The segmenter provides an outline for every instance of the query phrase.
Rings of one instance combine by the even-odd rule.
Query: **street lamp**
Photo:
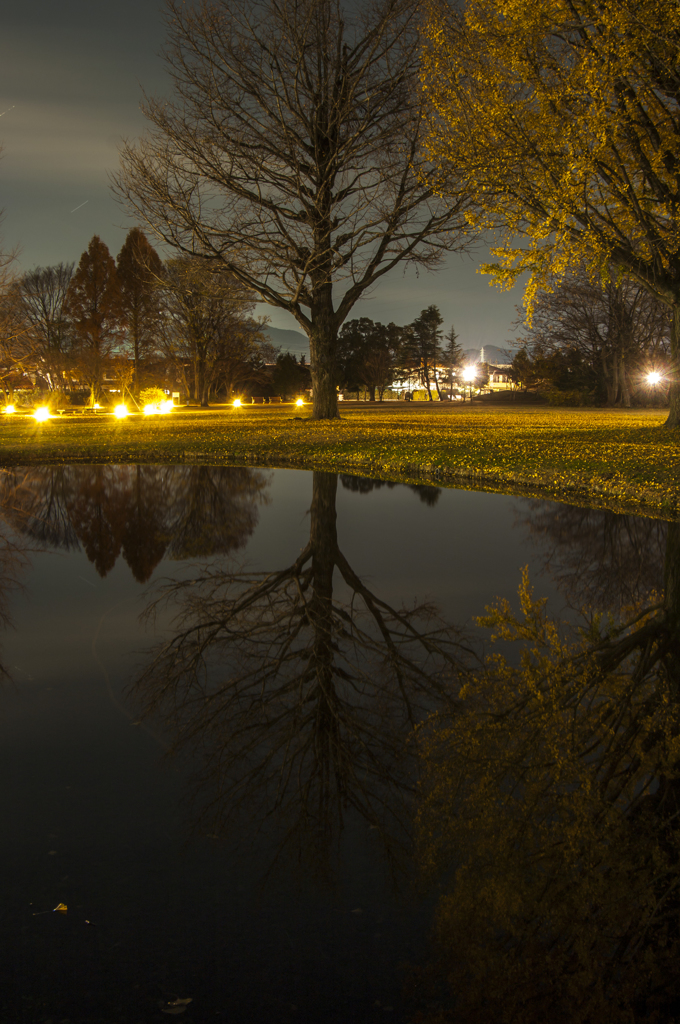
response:
[[[48,420],[50,416],[49,409],[47,406],[43,406],[36,409],[33,415],[37,422],[43,422]]]
[[[652,371],[647,374],[647,383],[654,386],[661,382],[663,376],[657,371]]]
[[[466,367],[463,373],[463,379],[469,383],[469,387],[470,401],[471,399],[472,382],[475,380],[477,373],[476,366],[471,365]]]
[[[115,417],[121,419],[125,418],[130,414],[125,404],[117,404],[114,409],[114,413]]]

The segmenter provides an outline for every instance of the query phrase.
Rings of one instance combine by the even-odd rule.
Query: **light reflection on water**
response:
[[[498,594],[514,599],[522,564],[556,611],[586,601],[591,607],[630,604],[661,583],[666,524],[496,495],[385,485],[349,477],[299,472],[210,467],[72,467],[15,470],[2,476],[6,578],[25,587],[8,595],[7,613],[16,630],[4,632],[2,659],[12,678],[2,695],[3,821],[13,823],[3,856],[10,908],[3,927],[4,1015],[16,1020],[133,1021],[158,1018],[158,1001],[191,996],[186,1020],[368,1021],[410,1019],[398,964],[424,960],[432,902],[413,888],[410,835],[416,765],[407,740],[413,724],[442,702],[469,657],[459,631]],[[170,579],[170,606],[161,606],[153,629],[138,622],[162,578]],[[194,631],[153,664],[145,649],[181,629]],[[31,916],[64,901],[69,915]]]

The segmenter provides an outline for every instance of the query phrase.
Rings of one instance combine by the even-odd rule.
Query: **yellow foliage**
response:
[[[470,182],[480,211],[475,216],[476,226],[498,231],[502,242],[494,251],[497,261],[482,268],[508,286],[522,273],[530,274],[525,298],[530,307],[535,291],[585,258],[591,269],[606,276],[609,262],[623,267],[670,305],[680,296],[678,215],[680,139],[677,96],[680,8],[674,0],[553,0],[548,4],[529,0],[470,0],[463,15],[454,7],[434,2],[430,6],[423,66],[423,87],[431,105],[428,146],[438,180],[447,175]]]

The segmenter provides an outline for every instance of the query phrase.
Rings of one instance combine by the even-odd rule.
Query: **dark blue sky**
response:
[[[145,121],[139,109],[142,87],[149,93],[170,93],[159,52],[164,40],[163,5],[155,0],[116,0],[112,4],[87,0],[25,0],[4,7],[0,88],[0,140],[3,152],[0,164],[0,206],[5,210],[1,231],[4,247],[20,246],[19,269],[78,259],[94,233],[99,234],[116,255],[132,222],[111,197],[107,174],[118,167],[117,149],[122,137],[134,138],[144,131]],[[520,289],[501,293],[475,268],[487,255],[481,252],[472,258],[454,256],[438,273],[393,272],[378,285],[373,294],[358,305],[352,315],[399,323],[411,322],[427,304],[438,304],[447,328],[454,323],[464,348],[503,343],[510,337],[515,305],[522,303]],[[298,327],[287,314],[264,307],[276,327]]]

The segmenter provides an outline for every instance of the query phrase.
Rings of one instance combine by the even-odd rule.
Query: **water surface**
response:
[[[397,485],[331,474],[237,468],[76,466],[20,469],[2,475],[3,616],[0,660],[7,674],[1,693],[3,873],[6,882],[2,934],[2,1020],[138,1023],[163,1019],[169,1003],[190,998],[183,1020],[347,1022],[408,1021],[416,1005],[404,996],[405,967],[427,960],[435,894],[423,889],[412,861],[412,814],[417,768],[406,740],[416,724],[447,701],[458,664],[478,631],[473,621],[496,596],[507,597],[515,608],[522,566],[553,613],[572,620],[578,607],[619,609],[662,585],[665,523],[502,495]],[[144,617],[163,592],[167,600]]]

